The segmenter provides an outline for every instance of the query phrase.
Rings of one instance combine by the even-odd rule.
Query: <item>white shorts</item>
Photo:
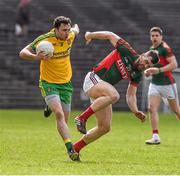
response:
[[[86,94],[94,85],[95,85],[99,82],[103,81],[100,77],[93,72],[88,72],[86,76],[85,77],[83,85],[83,89]]]
[[[178,96],[176,83],[169,85],[157,85],[150,83],[148,94],[148,96],[152,95],[156,96],[160,96],[169,100],[173,100],[174,99],[178,100]]]

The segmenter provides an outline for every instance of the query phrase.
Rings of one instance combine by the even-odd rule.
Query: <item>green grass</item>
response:
[[[112,127],[112,131],[97,141],[86,147],[81,153],[81,163],[72,162],[68,157],[63,143],[57,132],[53,116],[47,119],[43,118],[42,111],[22,110],[0,110],[0,174],[31,174],[38,175],[36,174],[78,175],[123,175],[127,174],[131,175],[136,174],[150,175],[180,174],[180,125],[173,114],[160,115],[160,131],[162,144],[157,146],[148,146],[144,144],[144,141],[151,136],[151,132],[148,120],[142,125],[131,113],[114,113]],[[75,141],[82,136],[76,131],[73,121],[73,117],[79,113],[77,112],[72,112],[69,124],[71,131],[73,141]],[[94,117],[88,121],[88,128],[94,127],[95,122]]]

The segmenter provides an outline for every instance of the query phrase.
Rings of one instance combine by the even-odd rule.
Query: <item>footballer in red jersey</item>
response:
[[[128,105],[130,109],[141,122],[144,122],[146,116],[143,112],[138,110],[136,98],[136,94],[137,86],[142,76],[142,72],[146,69],[153,66],[154,64],[158,63],[159,59],[158,53],[155,51],[149,51],[141,55],[137,54],[135,50],[123,39],[117,35],[111,32],[107,31],[101,31],[97,32],[86,32],[85,38],[88,43],[93,39],[109,40],[115,49],[90,71],[86,76],[83,85],[83,89],[86,94],[90,97],[91,101],[91,105],[81,114],[75,118],[75,123],[78,129],[81,133],[85,134],[82,138],[73,145],[76,152],[80,152],[80,150],[88,144],[94,141],[103,135],[110,131],[111,126],[112,114],[112,104],[118,101],[120,96],[118,92],[113,85],[124,79],[130,79],[129,84],[126,96]],[[92,129],[90,129],[87,133],[86,128],[86,120],[93,114],[95,114],[97,121],[97,125]]]
[[[168,102],[169,105],[172,110],[176,115],[178,120],[179,118],[180,120],[180,109],[178,100],[177,87],[173,75],[172,71],[177,67],[177,63],[176,58],[172,50],[167,44],[167,43],[163,41],[163,33],[161,28],[159,27],[153,27],[150,31],[150,36],[152,44],[151,48],[150,49],[154,51],[158,51],[160,60],[158,64],[156,64],[156,68],[150,68],[145,71],[146,75],[152,75],[152,80],[149,87],[148,96],[148,105],[150,114],[150,118],[152,131],[152,138],[147,140],[146,139],[146,144],[160,144],[159,129],[159,122],[158,109],[160,105],[162,99]]]

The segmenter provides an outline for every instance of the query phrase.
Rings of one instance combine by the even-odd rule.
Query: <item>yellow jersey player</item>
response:
[[[71,100],[73,88],[71,83],[72,71],[70,59],[71,48],[74,41],[75,37],[79,32],[79,28],[77,24],[71,26],[71,20],[68,18],[63,16],[59,16],[54,19],[53,28],[51,31],[36,38],[35,40],[20,51],[20,58],[27,60],[35,60],[40,61],[40,75],[39,88],[40,86],[42,96],[43,96],[48,107],[45,112],[45,115],[48,116],[50,115],[51,111],[55,114],[57,124],[57,128],[59,133],[63,140],[67,149],[67,152],[72,161],[79,161],[79,154],[73,150],[73,146],[71,141],[69,129],[67,125],[67,122],[71,107]],[[40,52],[36,53],[36,47],[40,41],[47,41],[53,44],[54,50],[53,56],[49,56],[46,52]]]

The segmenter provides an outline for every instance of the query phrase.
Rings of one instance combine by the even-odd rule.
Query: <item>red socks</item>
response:
[[[153,132],[152,130],[153,134],[158,134],[160,132],[157,130],[153,130]]]
[[[78,116],[79,119],[82,120],[86,121],[93,113],[94,115],[94,112],[92,108],[90,107],[88,107],[83,113]],[[79,153],[81,149],[87,145],[83,139],[80,140],[73,144],[73,146],[75,150],[75,151]]]
[[[94,112],[91,107],[88,107],[82,114],[77,117],[81,120],[82,120],[86,121],[93,113],[94,115]]]
[[[80,140],[73,144],[73,146],[75,150],[75,151],[79,153],[81,149],[87,145],[83,139]]]

